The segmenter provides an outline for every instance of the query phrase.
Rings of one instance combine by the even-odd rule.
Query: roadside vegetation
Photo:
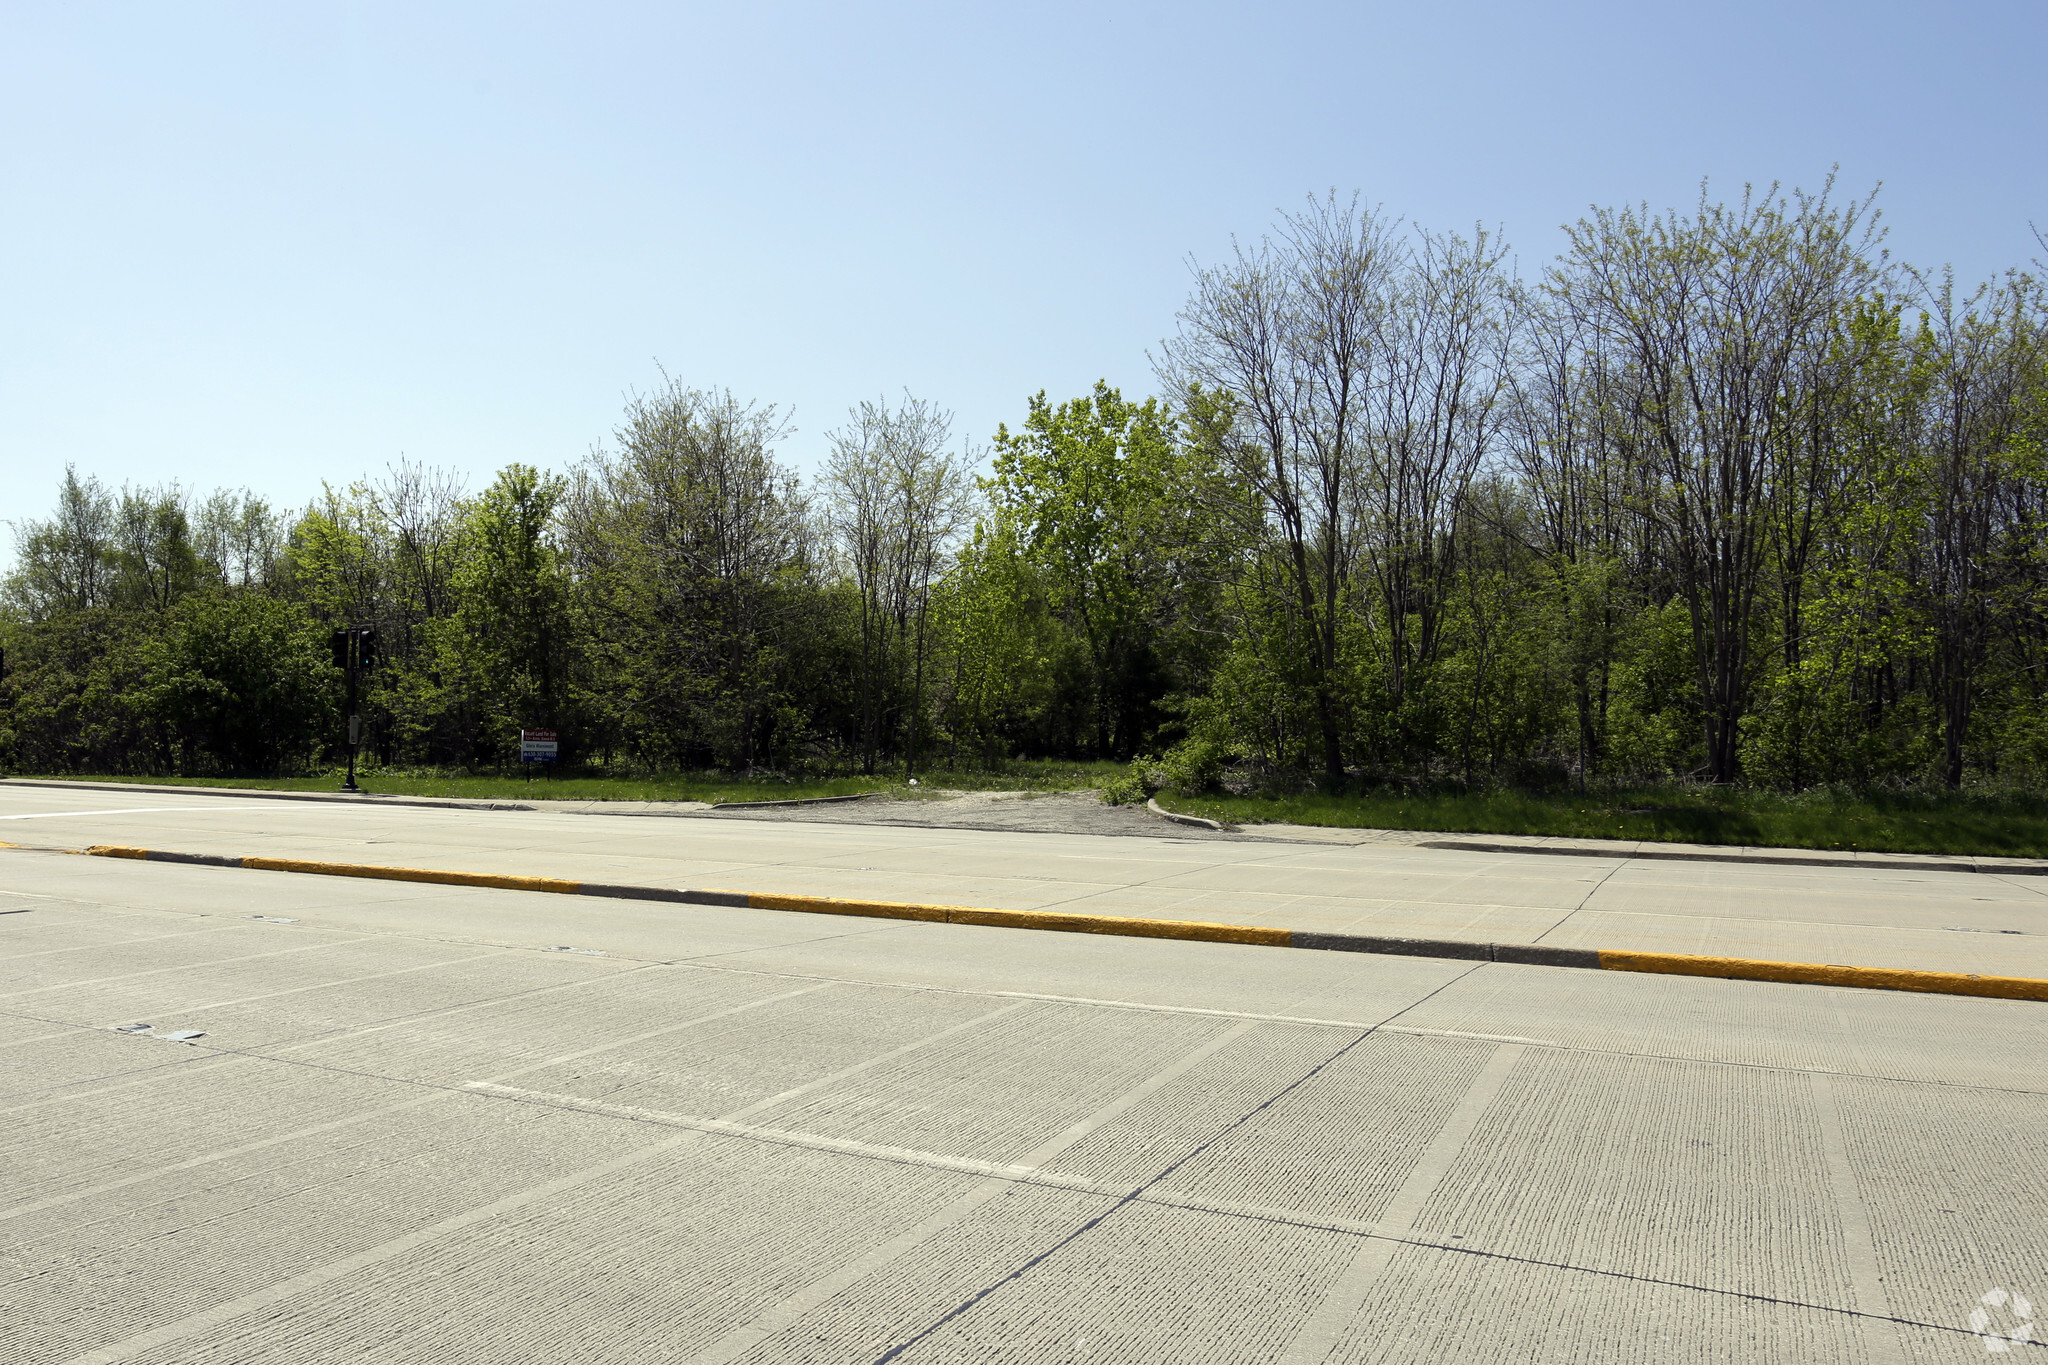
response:
[[[998,772],[972,771],[928,773],[914,784],[902,777],[736,775],[719,772],[618,773],[596,768],[570,768],[552,772],[539,765],[488,772],[390,768],[358,769],[360,787],[372,793],[495,800],[670,801],[733,802],[802,799],[880,792],[899,799],[917,799],[948,791],[1005,791],[1038,792],[1095,790],[1122,770],[1114,764],[1019,761]],[[98,777],[92,780],[263,790],[333,792],[340,786],[343,769],[287,777],[175,776]],[[58,780],[77,779],[78,774],[46,774]]]
[[[50,515],[17,523],[16,565],[0,590],[0,772],[332,783],[354,712],[373,788],[481,796],[532,791],[642,799],[828,794],[902,785],[1098,787],[1114,802],[1157,791],[1232,818],[1859,848],[2040,850],[2038,793],[2048,793],[2048,290],[2018,269],[1974,287],[1888,259],[1872,202],[1770,188],[1681,210],[1599,209],[1566,230],[1554,260],[1522,275],[1500,239],[1416,230],[1356,200],[1318,199],[1199,270],[1143,397],[1104,381],[1077,395],[1020,394],[1018,421],[977,447],[933,401],[907,394],[851,408],[807,480],[779,453],[792,429],[776,406],[671,378],[629,398],[608,441],[556,472],[512,463],[477,490],[451,472],[402,463],[285,510],[249,491],[123,486],[67,469]],[[375,647],[352,692],[329,650],[336,630],[368,627]],[[517,768],[522,729],[556,733],[564,771],[542,779]]]
[[[1157,799],[1165,809],[1241,824],[1280,822],[1305,825],[1853,851],[2048,858],[2048,799],[2029,795],[1918,793],[1875,794],[1833,789],[1790,794],[1751,789],[1692,787],[1612,789],[1593,793],[1510,791],[1384,791],[1333,797],[1314,793],[1272,796],[1160,794]]]

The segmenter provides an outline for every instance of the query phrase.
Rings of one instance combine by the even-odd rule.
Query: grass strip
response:
[[[1586,794],[1509,791],[1216,796],[1160,795],[1162,808],[1234,824],[1285,823],[1319,826],[1826,850],[2032,858],[2048,857],[2048,798],[2022,795],[1912,793],[1888,794],[1825,792],[1785,794],[1740,789],[1640,788]]]
[[[427,769],[373,769],[358,773],[360,787],[374,794],[489,800],[659,801],[748,802],[851,796],[879,790],[890,796],[916,798],[944,790],[1069,791],[1096,789],[1125,770],[1121,764],[1019,760],[999,770],[935,770],[919,774],[916,787],[900,776],[881,775],[736,777],[719,772],[682,772],[620,775],[600,768],[572,768],[554,772],[515,768],[492,772],[443,771]],[[335,773],[288,777],[176,776],[18,773],[11,776],[41,780],[323,793],[338,792],[342,775]]]

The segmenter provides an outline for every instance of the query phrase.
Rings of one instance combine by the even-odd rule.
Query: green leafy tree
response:
[[[1085,647],[1091,748],[1097,755],[1126,759],[1145,746],[1160,723],[1159,702],[1173,688],[1163,638],[1208,578],[1218,539],[1198,526],[1201,486],[1217,477],[1183,436],[1174,417],[1155,398],[1133,403],[1100,380],[1090,395],[1054,406],[1041,392],[1033,397],[1021,430],[998,429],[992,476],[983,484],[1009,544],[1036,570],[1054,608]]]
[[[172,732],[183,770],[265,775],[300,769],[335,732],[338,714],[336,674],[331,665],[324,626],[299,605],[259,595],[215,593],[190,597],[173,612],[170,628],[154,650],[146,696],[149,716]]]
[[[629,403],[612,451],[597,451],[577,473],[565,506],[565,540],[591,635],[589,646],[612,694],[609,704],[621,743],[650,760],[746,769],[785,758],[804,737],[803,701],[787,690],[791,649],[807,642],[792,633],[817,587],[809,509],[794,474],[776,458],[773,447],[788,428],[775,409],[670,383]]]
[[[571,613],[571,588],[565,558],[556,538],[555,518],[567,481],[516,463],[503,470],[488,489],[462,506],[448,587],[453,613],[437,623],[439,648],[431,656],[441,681],[437,710],[464,712],[475,758],[501,760],[515,755],[519,728],[567,730],[565,755],[574,749],[575,680],[572,667],[575,641]]]
[[[941,683],[934,700],[953,760],[995,769],[1020,749],[1046,750],[1041,722],[1054,708],[1055,661],[1063,651],[1066,630],[1051,610],[1035,566],[1017,552],[1010,526],[1001,523],[979,526],[933,594],[932,612],[942,667],[934,670]]]

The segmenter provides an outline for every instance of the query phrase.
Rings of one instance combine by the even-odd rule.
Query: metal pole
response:
[[[342,790],[353,792],[360,791],[355,779],[355,773],[359,735],[359,718],[356,707],[359,647],[359,632],[351,626],[346,633],[346,700],[349,757],[347,775]]]

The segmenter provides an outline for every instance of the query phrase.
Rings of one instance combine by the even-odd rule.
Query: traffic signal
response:
[[[376,631],[373,626],[356,626],[333,630],[330,638],[333,666],[345,671],[351,668],[351,651],[353,650],[353,667],[358,671],[366,671],[374,667],[377,661]]]

